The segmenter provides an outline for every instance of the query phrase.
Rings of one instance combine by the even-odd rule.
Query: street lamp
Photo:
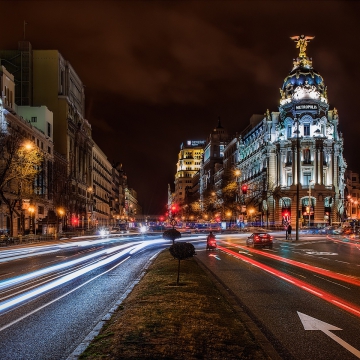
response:
[[[295,132],[296,134],[296,155],[297,159],[296,163],[296,175],[297,179],[296,184],[296,215],[295,213],[296,221],[296,239],[294,240],[298,241],[299,239],[299,216],[300,196],[300,187],[299,189],[300,183],[300,149],[299,132],[300,134],[299,127],[299,119],[295,117],[294,120],[297,126],[297,128]]]
[[[32,235],[33,226],[34,228],[34,232],[36,237],[36,232],[35,215],[35,207],[31,205],[28,208],[28,210],[30,214],[30,232]]]
[[[87,227],[89,231],[90,225],[90,221],[92,224],[93,212],[93,204],[92,199],[93,193],[93,189],[92,187],[88,187],[86,193],[86,201],[88,205],[88,208],[86,209],[87,213]]]
[[[61,227],[62,230],[63,226],[63,217],[65,213],[64,209],[63,208],[59,208],[58,211],[58,213],[60,217],[60,221],[62,226]],[[58,233],[60,229],[59,226],[59,222],[58,224]]]

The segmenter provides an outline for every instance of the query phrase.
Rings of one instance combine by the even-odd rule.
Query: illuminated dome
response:
[[[282,88],[283,91],[287,91],[291,89],[295,90],[296,87],[300,86],[309,85],[313,85],[320,93],[324,93],[325,87],[324,82],[322,76],[315,70],[312,67],[308,66],[305,67],[300,65],[300,66],[295,67],[285,79]]]
[[[302,35],[291,38],[297,41],[297,45],[300,49],[299,57],[293,62],[293,68],[289,74],[284,80],[282,87],[280,90],[281,98],[280,103],[282,105],[289,103],[293,100],[301,100],[306,99],[319,100],[327,104],[327,90],[322,77],[312,66],[312,60],[306,56],[305,51],[307,44],[312,37],[307,37]]]

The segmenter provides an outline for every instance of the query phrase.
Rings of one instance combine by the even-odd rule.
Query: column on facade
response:
[[[296,226],[296,218],[297,214],[296,201],[296,193],[291,199],[291,225],[294,230],[295,230]],[[300,208],[301,206],[301,200],[300,202]],[[300,219],[299,220],[300,222]]]
[[[324,196],[322,195],[318,195],[318,196],[315,200],[314,216],[314,220],[317,221],[324,221],[325,210],[324,203]]]
[[[293,140],[291,149],[292,151],[292,175],[293,173],[292,181],[292,185],[295,185],[296,171],[296,153],[295,148],[296,150],[295,141],[294,142]]]
[[[333,177],[333,153],[332,149],[329,149],[328,164],[328,183],[329,185],[333,185],[334,184]]]
[[[271,148],[269,152],[268,165],[268,176],[267,180],[269,184],[275,184],[275,179],[277,171],[276,156],[276,150],[275,148]],[[272,195],[268,200],[269,214],[269,218],[271,223],[275,223],[276,216],[275,213],[275,206]]]
[[[339,187],[339,179],[338,158],[338,151],[334,146],[333,149],[332,153],[333,165],[333,184],[335,188],[335,199],[334,203],[332,207],[332,213],[331,220],[333,221],[337,221],[337,212],[339,208],[340,204],[345,199],[341,199],[338,193]]]
[[[318,145],[316,142],[315,147],[315,155],[314,168],[315,172],[314,176],[315,184],[319,184],[319,177],[318,173],[319,153]]]
[[[324,180],[323,182],[324,174],[324,150],[322,144],[321,145],[319,150],[320,150],[320,181],[321,186],[322,185],[324,185]]]
[[[284,186],[282,185],[286,184],[286,183],[284,179],[284,164],[286,160],[286,154],[284,153],[284,149],[280,149],[280,155],[279,170],[279,174],[278,185],[280,186]]]

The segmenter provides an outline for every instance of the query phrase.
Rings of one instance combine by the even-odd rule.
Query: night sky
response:
[[[167,196],[167,183],[173,184],[180,144],[185,141],[206,139],[221,117],[222,125],[232,133],[243,130],[248,124],[251,114],[263,114],[266,110],[277,111],[280,97],[279,89],[292,67],[292,60],[299,55],[295,43],[289,37],[302,34],[316,37],[309,43],[306,54],[313,59],[313,67],[321,74],[328,89],[330,108],[337,107],[339,114],[339,128],[345,139],[345,157],[351,170],[360,172],[358,144],[360,123],[358,108],[360,100],[358,87],[360,83],[360,3],[352,1],[112,1],[0,1],[2,17],[1,24],[0,49],[16,49],[18,41],[23,39],[23,22],[27,21],[26,40],[30,41],[34,49],[57,49],[71,64],[85,85],[86,105],[86,117],[92,125],[94,139],[111,161],[121,161],[128,176],[129,186],[136,190],[145,214],[154,214],[164,212]]]

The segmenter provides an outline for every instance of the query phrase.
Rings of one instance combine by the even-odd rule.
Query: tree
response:
[[[22,137],[20,133],[16,131],[9,126],[7,129],[1,128],[0,133],[0,199],[7,205],[10,219],[10,236],[13,236],[13,219],[14,213],[20,216],[22,225],[22,199],[29,198],[34,194],[34,181],[40,170],[43,159],[41,154],[35,145]]]
[[[171,254],[174,258],[178,259],[178,268],[177,281],[177,285],[179,285],[180,264],[180,261],[191,257],[195,255],[195,250],[194,246],[190,243],[184,242],[180,243],[174,243],[169,249],[169,250]]]
[[[172,240],[173,244],[176,239],[181,238],[181,233],[177,230],[174,228],[164,231],[163,236],[164,239],[168,240]]]

